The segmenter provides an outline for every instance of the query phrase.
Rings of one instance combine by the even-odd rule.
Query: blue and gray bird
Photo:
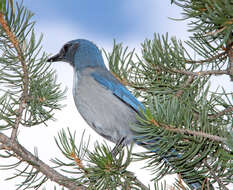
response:
[[[110,71],[106,67],[100,51],[97,46],[88,40],[79,39],[77,40],[69,41],[63,46],[59,53],[48,59],[48,62],[53,62],[60,61],[67,62],[74,68],[73,89],[73,97],[78,111],[89,125],[99,134],[105,138],[117,144],[125,145],[134,141],[134,133],[131,129],[131,126],[137,122],[136,116],[146,108],[134,97],[126,87],[121,84],[119,80],[114,77]],[[189,184],[193,189],[201,189],[201,184],[197,181]],[[169,159],[164,158],[165,160]]]
[[[118,81],[106,67],[100,51],[92,42],[83,39],[79,39],[68,42],[64,45],[58,54],[49,59],[50,62],[61,61],[68,62],[74,68],[73,89],[73,97],[78,111],[89,125],[99,134],[105,138],[117,144],[121,143],[124,145],[131,143],[133,140],[133,132],[130,126],[136,122],[136,116],[140,109],[144,109],[143,105]]]

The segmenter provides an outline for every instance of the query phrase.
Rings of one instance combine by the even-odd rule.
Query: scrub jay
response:
[[[82,116],[92,129],[105,138],[113,142],[113,143],[125,145],[131,143],[134,139],[134,133],[131,129],[131,125],[137,123],[136,115],[145,109],[143,105],[121,84],[119,80],[114,77],[111,72],[108,71],[105,65],[100,51],[95,44],[87,40],[81,39],[70,41],[63,46],[59,53],[47,60],[50,62],[60,61],[67,62],[74,68],[73,87],[73,96],[77,109]],[[200,189],[202,185],[198,182],[193,182],[189,185],[194,189]],[[163,158],[169,162],[169,159]]]
[[[88,124],[100,135],[116,144],[122,141],[123,146],[133,141],[133,132],[130,127],[130,125],[137,122],[136,115],[140,110],[145,108],[106,68],[100,50],[91,41],[80,39],[78,40],[74,40],[67,43],[63,46],[59,53],[48,60],[49,62],[62,61],[67,62],[74,68],[73,87],[73,95],[74,101],[79,112]]]

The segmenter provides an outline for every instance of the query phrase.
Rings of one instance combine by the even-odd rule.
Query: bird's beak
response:
[[[61,61],[62,59],[59,53],[51,57],[46,61],[48,62],[52,62]]]

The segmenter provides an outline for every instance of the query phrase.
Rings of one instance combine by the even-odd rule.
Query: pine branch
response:
[[[183,70],[173,69],[169,69],[170,72],[174,73],[178,73],[190,76],[199,76],[214,75],[229,74],[228,70],[210,70],[204,71],[194,72]]]
[[[138,62],[131,61],[124,64],[124,54],[116,51],[116,45],[114,44],[113,52],[108,54],[107,57],[110,61],[110,68],[113,73],[123,84],[131,87],[135,90],[134,93],[145,100],[144,102],[149,111],[144,115],[147,120],[139,118],[140,124],[134,127],[138,144],[139,142],[146,142],[144,146],[153,152],[139,154],[142,160],[149,159],[147,167],[153,169],[157,175],[157,177],[161,177],[170,172],[169,166],[178,166],[173,168],[175,172],[186,171],[189,179],[199,179],[203,189],[213,189],[212,185],[215,181],[214,177],[207,178],[208,168],[200,166],[201,160],[209,156],[211,157],[211,167],[221,167],[225,165],[231,167],[231,162],[219,154],[215,154],[217,149],[228,156],[232,154],[230,150],[225,148],[227,139],[225,137],[227,132],[225,127],[231,123],[221,116],[230,116],[231,112],[231,108],[227,108],[227,103],[218,95],[214,95],[209,92],[209,88],[207,84],[211,75],[216,74],[228,74],[227,70],[219,70],[224,68],[224,62],[228,59],[227,49],[215,49],[200,39],[197,43],[189,44],[192,49],[197,50],[199,56],[207,58],[199,61],[188,61],[192,59],[182,45],[178,46],[179,43],[175,40],[170,41],[164,36],[160,37],[155,35],[155,40],[147,40],[143,45],[143,59],[138,58]],[[217,177],[222,181],[226,180],[232,174],[228,169],[225,173],[218,173]],[[168,158],[172,157],[171,162],[167,165],[161,163],[161,159],[166,154]],[[204,70],[203,63],[206,63],[207,68],[212,68],[209,70]],[[225,109],[220,112],[215,111],[221,106]],[[182,159],[176,158],[176,154],[181,154]],[[158,119],[154,122],[152,126],[151,124],[154,118]],[[216,55],[216,52],[220,52],[225,51]],[[114,58],[118,57],[119,60],[110,58]],[[178,150],[172,153],[171,150]],[[194,173],[191,168],[195,168]],[[178,74],[173,71],[177,70]],[[159,67],[159,72],[156,71]]]
[[[184,85],[182,85],[182,89],[184,89],[190,85],[191,85],[194,80],[195,77],[194,76],[190,76],[186,81]],[[176,94],[177,97],[181,96],[184,92],[184,90],[178,90]]]
[[[1,75],[0,79],[3,84],[7,84],[4,88],[5,93],[1,98],[0,114],[3,124],[0,129],[11,129],[11,137],[7,137],[4,133],[0,133],[0,150],[6,150],[7,157],[16,157],[19,161],[11,167],[3,166],[0,167],[16,168],[17,173],[12,178],[20,176],[26,178],[17,188],[19,189],[24,186],[25,189],[30,188],[38,188],[48,179],[68,188],[78,190],[87,188],[76,183],[70,179],[62,175],[25,149],[17,140],[17,131],[20,126],[31,126],[40,124],[45,122],[52,118],[52,111],[61,108],[59,101],[64,97],[64,93],[60,89],[60,85],[56,83],[54,73],[45,62],[48,59],[46,53],[42,53],[40,57],[39,56],[41,49],[40,45],[42,38],[41,36],[37,43],[33,29],[34,22],[29,22],[33,14],[22,6],[17,4],[17,8],[16,13],[14,7],[14,0],[1,2],[0,18],[1,40],[1,52],[2,54],[0,62],[1,70]],[[28,164],[23,171],[18,167],[23,162]],[[6,156],[0,155],[2,157]]]
[[[148,190],[150,189],[146,186],[138,179],[137,178],[131,171],[130,173],[129,171],[128,176],[130,179],[130,180],[135,182],[135,184],[143,190]]]
[[[178,174],[178,183],[180,188],[181,186],[181,190],[185,190],[185,189],[182,178],[181,174]]]
[[[210,173],[218,183],[222,190],[229,190],[222,182],[220,178],[215,174],[215,170],[214,172],[212,168],[207,162],[205,158],[202,162],[204,163],[204,164],[208,169]]]
[[[146,91],[147,89],[147,88],[140,86],[137,85],[137,84],[130,81],[125,78],[120,77],[115,73],[112,71],[111,72],[114,76],[116,78],[125,86],[131,87],[138,90]]]
[[[14,139],[12,140],[2,133],[0,133],[0,136],[1,148],[9,151],[13,151],[16,155],[19,160],[19,158],[31,165],[36,169],[42,173],[49,179],[59,184],[60,185],[65,187],[71,190],[83,190],[88,189],[84,186],[80,185],[78,185],[70,179],[65,176],[64,176],[46,164],[37,157],[35,156],[21,145],[18,143],[16,139]]]
[[[226,114],[226,113],[230,113],[233,112],[233,106],[229,106],[229,107],[218,113],[214,115],[209,116],[209,119],[215,119]],[[233,115],[232,113],[231,115]]]
[[[226,58],[227,58],[226,51],[223,52],[218,54],[214,56],[204,60],[197,60],[199,61],[191,60],[184,60],[188,63],[195,64],[199,64],[208,63],[214,61],[218,59],[223,60]]]
[[[231,79],[232,82],[233,80],[233,41],[230,45],[229,43],[229,50],[227,51],[229,59],[229,64],[228,69],[227,69]],[[233,36],[233,33],[232,34]]]
[[[68,134],[63,130],[57,134],[59,139],[55,138],[56,143],[62,153],[67,159],[72,161],[67,163],[57,158],[52,160],[55,163],[56,167],[68,167],[62,171],[64,171],[67,173],[78,174],[81,184],[88,186],[88,188],[103,189],[110,188],[114,189],[128,187],[133,188],[139,188],[143,190],[149,190],[147,186],[142,183],[133,173],[127,170],[127,168],[132,161],[131,157],[132,145],[129,150],[127,146],[127,155],[125,155],[125,150],[120,149],[118,154],[115,156],[113,156],[112,151],[106,144],[99,145],[98,142],[95,145],[95,151],[90,151],[88,147],[89,145],[89,139],[86,143],[84,139],[84,131],[80,141],[77,143],[75,137],[77,132],[71,133],[68,128]]]
[[[159,123],[153,119],[152,118],[151,122],[154,126],[159,127],[161,127],[168,131],[169,131],[182,134],[191,135],[201,137],[207,138],[211,140],[216,142],[220,142],[224,143],[226,142],[226,138],[218,137],[220,136],[213,135],[203,132],[199,131],[195,131],[187,129],[176,128],[170,125],[162,124],[164,123]]]
[[[17,115],[16,119],[15,124],[13,127],[12,133],[11,134],[11,138],[12,140],[17,138],[17,133],[20,122],[22,120],[22,116],[25,106],[28,96],[29,77],[26,63],[23,57],[23,53],[19,45],[19,43],[16,37],[12,31],[10,29],[7,24],[6,19],[5,21],[4,16],[0,11],[0,23],[2,26],[3,30],[4,30],[16,51],[18,55],[18,59],[20,60],[22,66],[23,74],[23,83],[22,96],[20,100],[19,107],[17,111]]]

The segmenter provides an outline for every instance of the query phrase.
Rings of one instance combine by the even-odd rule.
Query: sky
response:
[[[35,17],[39,25],[43,24],[43,25],[47,24],[53,27],[59,25],[59,30],[63,30],[65,27],[70,26],[75,34],[77,38],[84,37],[98,39],[101,41],[106,40],[112,42],[113,38],[122,41],[132,40],[143,41],[147,37],[151,37],[154,32],[167,32],[165,22],[172,24],[171,26],[177,31],[178,27],[176,22],[166,20],[169,15],[171,17],[177,14],[177,8],[171,5],[169,0],[164,1],[144,0],[146,1],[134,0],[126,0],[111,1],[107,0],[95,1],[89,0],[83,1],[79,0],[73,1],[58,1],[52,0],[48,1],[44,0],[37,1],[27,0],[23,0],[26,7],[30,8],[36,15]]]
[[[101,48],[110,51],[113,45],[113,38],[118,42],[122,42],[131,49],[136,48],[136,52],[140,55],[140,44],[147,38],[152,40],[154,33],[164,34],[169,31],[169,36],[175,36],[179,39],[184,40],[188,38],[187,28],[187,23],[174,21],[168,18],[181,18],[180,9],[174,5],[170,5],[170,0],[114,0],[116,1],[102,0],[97,1],[89,0],[82,1],[78,0],[58,1],[52,0],[24,0],[25,7],[35,13],[34,19],[36,22],[35,30],[38,37],[42,33],[44,37],[42,43],[44,50],[51,55],[57,53],[64,43],[74,39],[83,38],[91,40]],[[51,158],[58,157],[62,158],[54,141],[54,136],[57,136],[57,132],[63,128],[69,127],[72,131],[76,130],[79,140],[84,129],[87,135],[91,135],[91,142],[99,141],[103,142],[103,138],[99,136],[91,129],[86,124],[77,111],[74,104],[72,96],[73,70],[68,64],[60,63],[55,63],[51,66],[57,71],[57,81],[62,84],[62,88],[68,88],[67,97],[62,103],[67,106],[61,111],[56,112],[55,116],[56,120],[48,122],[48,127],[40,126],[29,128],[21,128],[19,132],[19,141],[28,149],[32,152],[36,146],[40,158],[48,164]],[[144,183],[148,183],[152,177],[147,170],[141,170],[143,163],[140,162],[131,166],[132,171],[136,171],[137,175]],[[0,187],[6,189],[11,190],[15,189],[15,183],[18,181],[6,181],[2,180],[13,171],[1,171],[0,176]],[[135,151],[143,151],[143,148],[135,148]],[[169,183],[173,179],[169,177]],[[108,142],[112,147],[114,145]],[[1,158],[0,162],[3,162]],[[49,183],[46,187],[49,187]]]

